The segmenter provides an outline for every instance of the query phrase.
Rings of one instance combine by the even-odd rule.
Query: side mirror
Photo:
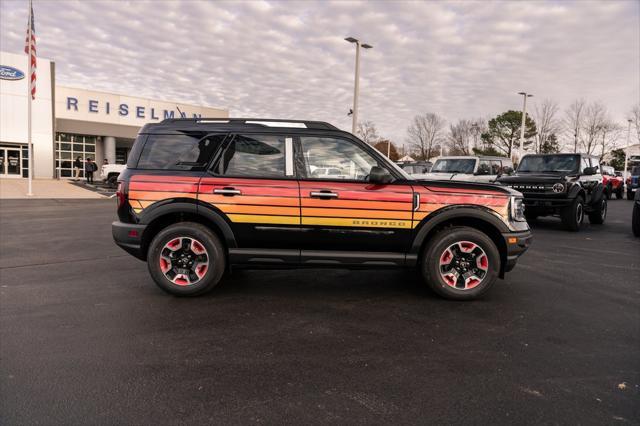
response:
[[[369,182],[375,184],[385,184],[389,183],[393,181],[393,177],[392,176],[387,169],[383,168],[379,166],[373,166],[370,171],[369,176]]]
[[[583,171],[583,175],[595,175],[596,173],[597,168],[595,167],[586,167]]]

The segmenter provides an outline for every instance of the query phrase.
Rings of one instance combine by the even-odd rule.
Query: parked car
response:
[[[106,183],[109,186],[116,189],[118,177],[126,167],[126,165],[118,164],[102,164],[100,171],[100,179]]]
[[[521,193],[506,187],[473,183],[419,181],[412,178],[379,152],[354,136],[325,122],[233,119],[217,120],[195,119],[169,119],[142,127],[133,146],[127,167],[119,177],[117,213],[119,220],[112,225],[113,236],[119,247],[147,262],[149,273],[160,288],[175,295],[192,295],[204,293],[217,285],[225,272],[232,268],[299,268],[304,267],[371,268],[392,267],[418,269],[431,289],[444,297],[461,300],[475,298],[486,292],[496,280],[514,267],[518,258],[529,247],[532,236],[524,217]],[[336,178],[330,172],[315,176],[311,171],[329,164],[348,178]]]
[[[627,192],[627,200],[634,200],[634,193],[637,192],[640,185],[640,165],[634,165],[630,170],[629,175],[626,180]]]
[[[513,171],[513,164],[510,159],[502,157],[478,156],[449,156],[445,157],[439,157],[435,162],[429,173],[423,174],[417,174],[413,176],[420,179],[437,180],[451,180],[460,181],[483,182],[487,183],[494,182],[497,178],[503,174],[507,174]]]
[[[412,162],[404,162],[398,164],[405,172],[412,176],[417,175],[422,175],[428,173],[431,169],[432,163],[428,161],[414,161]]]
[[[640,191],[636,191],[632,216],[632,231],[636,237],[640,237]]]
[[[523,193],[525,208],[525,215],[528,221],[534,221],[538,216],[559,215],[566,228],[572,231],[578,231],[583,223],[585,214],[589,217],[590,224],[601,224],[605,221],[607,210],[607,202],[600,172],[598,158],[584,154],[536,154],[523,157],[514,175],[499,178],[499,182]]]
[[[607,199],[611,199],[613,193],[615,194],[617,199],[622,199],[624,196],[624,181],[620,175],[611,166],[601,165],[601,173],[603,177],[603,184],[605,192]]]

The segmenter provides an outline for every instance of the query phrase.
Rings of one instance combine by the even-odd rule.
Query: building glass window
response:
[[[84,163],[88,157],[95,160],[96,143],[99,137],[90,135],[83,135],[64,133],[56,133],[56,155],[55,153],[57,174],[60,178],[71,178],[75,177],[75,173],[73,163],[78,156],[82,163],[79,177],[84,177]]]

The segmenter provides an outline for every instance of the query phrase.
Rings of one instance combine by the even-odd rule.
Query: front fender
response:
[[[494,228],[499,233],[503,233],[512,232],[497,213],[486,207],[482,206],[452,205],[440,209],[425,217],[417,227],[418,231],[413,241],[411,249],[411,254],[418,254],[429,233],[436,227],[449,221],[470,218],[484,222]]]

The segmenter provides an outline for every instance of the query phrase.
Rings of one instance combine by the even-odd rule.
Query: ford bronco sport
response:
[[[599,169],[598,158],[583,154],[534,154],[523,157],[514,175],[500,178],[498,182],[524,193],[525,215],[528,221],[534,221],[538,216],[559,215],[566,228],[572,231],[578,231],[582,224],[586,213],[591,224],[603,224],[605,220],[607,211],[607,199],[604,192],[603,179]]]
[[[233,119],[218,120],[196,119],[169,119],[157,124],[147,124],[141,129],[130,154],[127,167],[120,176],[117,195],[119,220],[112,225],[113,237],[119,246],[147,263],[151,276],[162,289],[175,295],[196,295],[212,289],[230,268],[299,268],[306,267],[361,268],[406,267],[419,269],[426,282],[440,295],[453,299],[472,299],[486,292],[496,280],[514,267],[517,259],[527,248],[531,240],[531,233],[523,215],[522,194],[508,188],[495,185],[414,180],[376,150],[352,135],[324,122]],[[314,171],[338,169],[337,173],[314,173]]]

